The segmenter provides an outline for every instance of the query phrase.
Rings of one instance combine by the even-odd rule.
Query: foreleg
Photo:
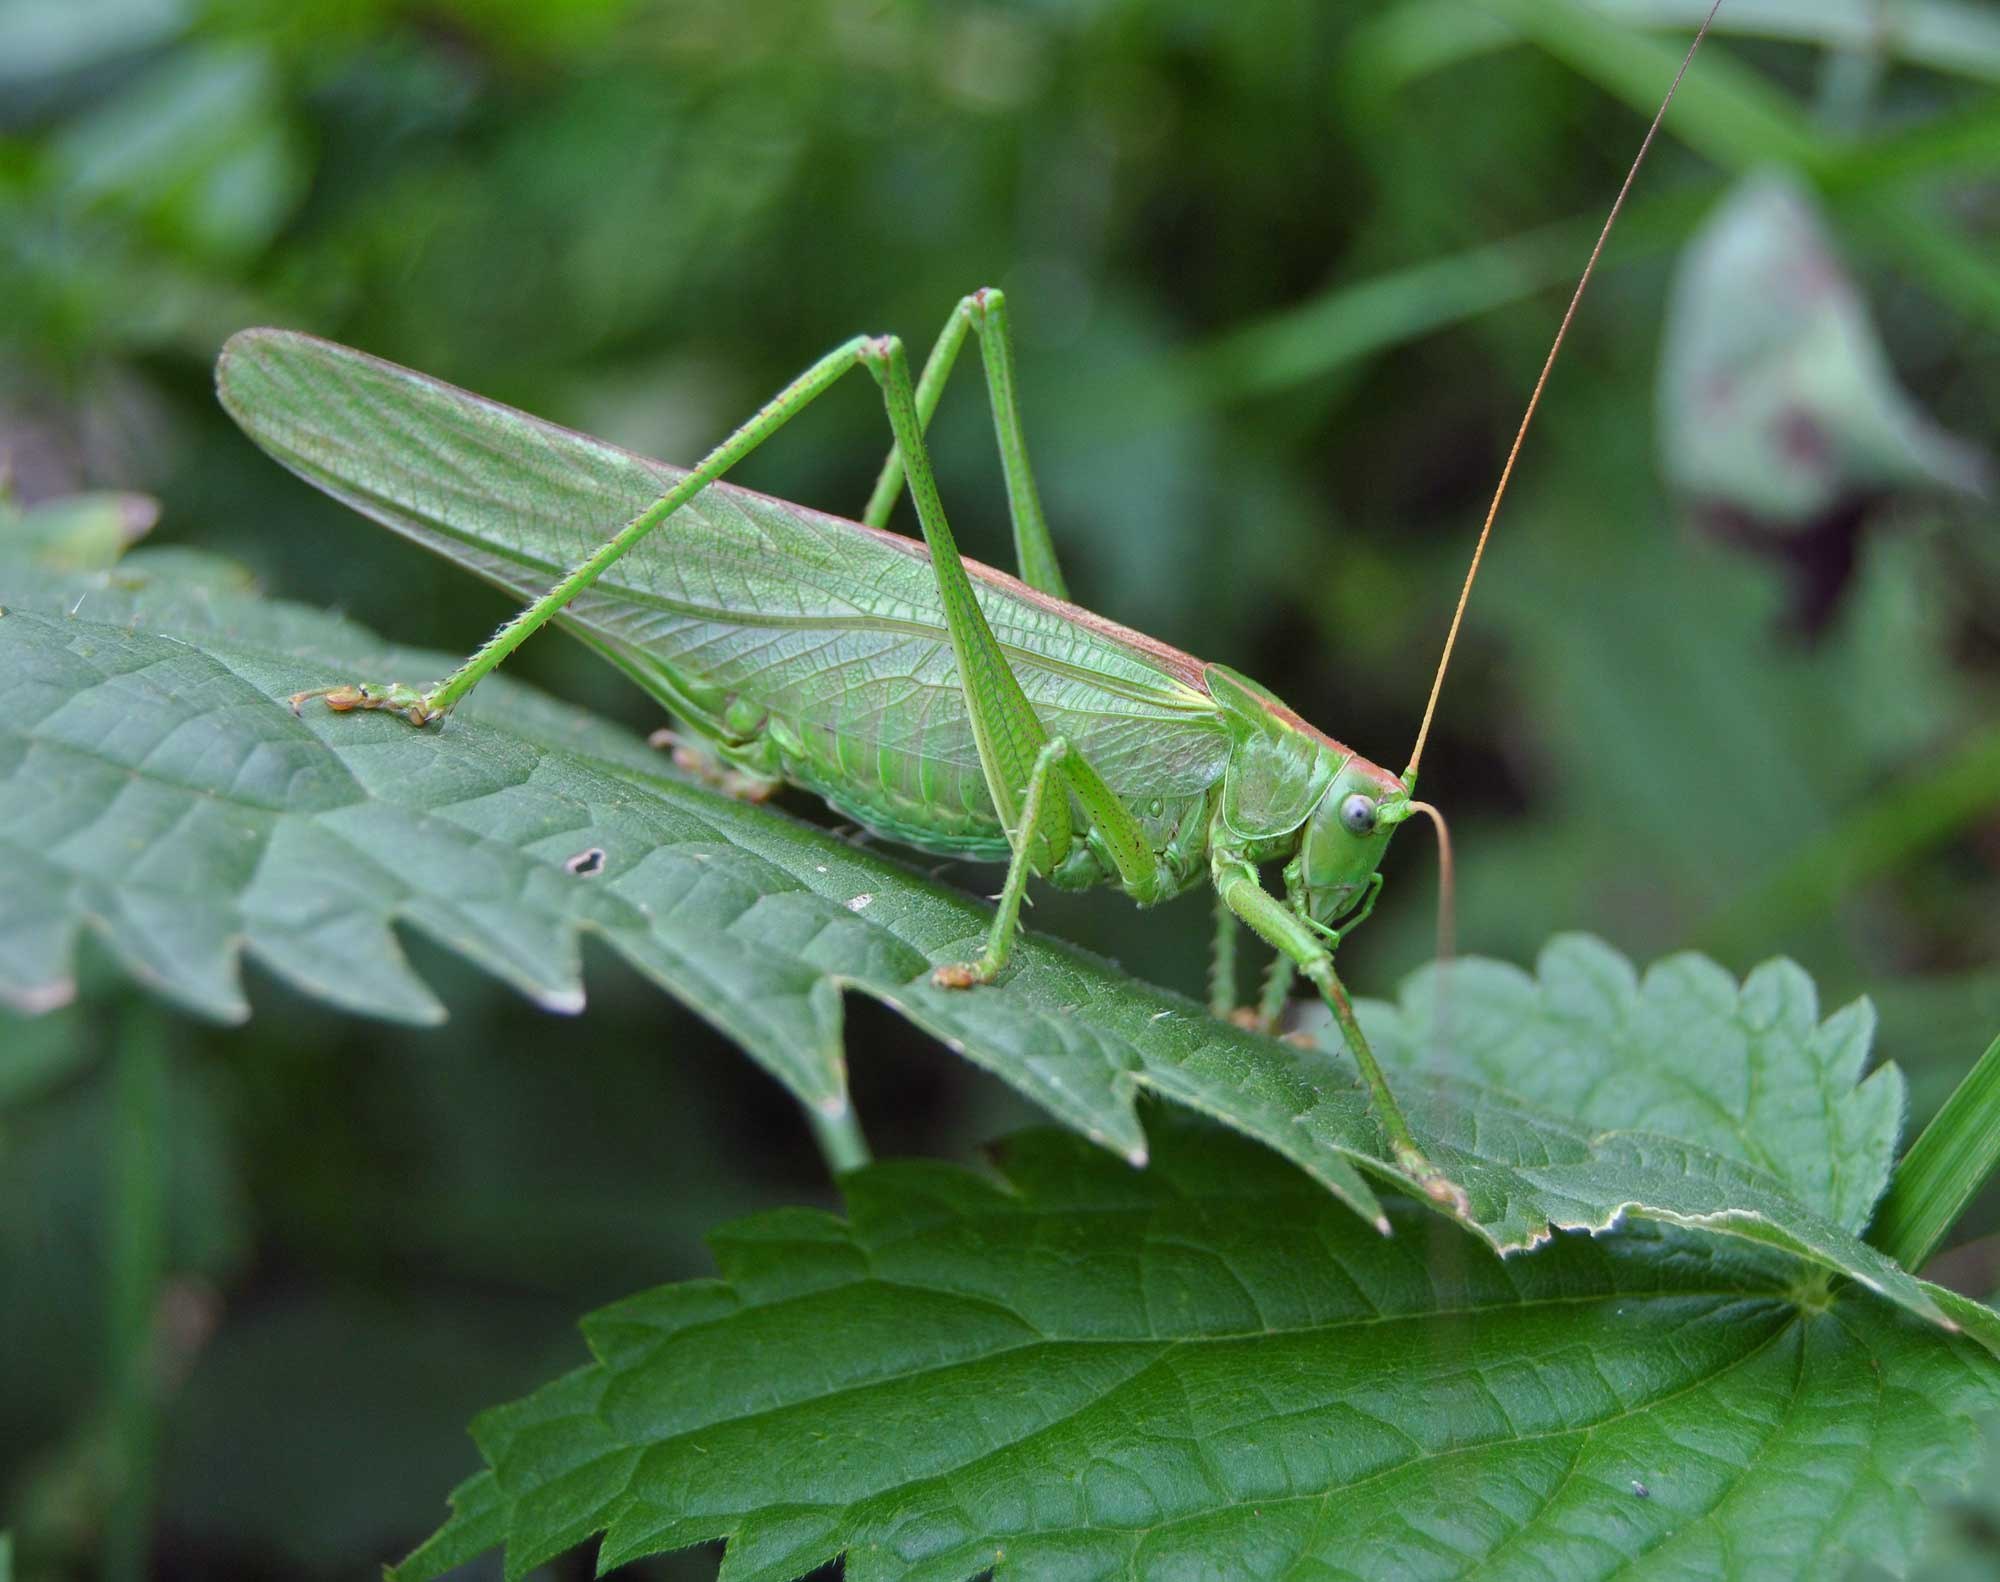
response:
[[[1416,1180],[1428,1196],[1464,1217],[1471,1210],[1463,1190],[1432,1166],[1416,1141],[1356,1018],[1345,991],[1334,970],[1331,951],[1313,928],[1264,888],[1253,865],[1238,854],[1220,848],[1211,855],[1211,870],[1216,889],[1233,913],[1293,962],[1325,999],[1356,1062],[1396,1163]]]

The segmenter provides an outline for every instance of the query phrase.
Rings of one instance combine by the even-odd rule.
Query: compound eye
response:
[[[1341,823],[1349,832],[1357,836],[1365,836],[1374,832],[1377,824],[1378,810],[1376,802],[1364,794],[1354,793],[1346,797],[1340,805],[1338,815]]]

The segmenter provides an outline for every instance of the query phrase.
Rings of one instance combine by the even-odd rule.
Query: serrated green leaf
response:
[[[384,650],[359,629],[317,613],[231,594],[210,567],[136,557],[114,573],[67,578],[19,565],[0,571],[0,850],[16,880],[0,892],[0,994],[29,1009],[65,999],[77,934],[91,927],[133,975],[209,1016],[245,1016],[238,961],[245,951],[300,988],[354,1011],[423,1021],[443,1014],[394,941],[394,924],[414,926],[555,1010],[582,1007],[579,934],[592,932],[734,1039],[807,1103],[835,1113],[846,1104],[840,995],[854,987],[887,1003],[1084,1135],[1141,1162],[1147,1152],[1134,1101],[1146,1089],[1220,1120],[1275,1149],[1371,1219],[1375,1198],[1356,1169],[1404,1185],[1344,1054],[1296,1049],[1223,1025],[1190,1001],[1130,980],[1088,953],[1031,934],[1005,983],[971,994],[934,988],[930,967],[972,953],[986,934],[988,909],[872,851],[672,778],[632,738],[507,684],[483,687],[444,731],[418,731],[389,716],[295,715],[283,701],[291,692],[353,673],[431,673],[437,657]],[[1693,1225],[1786,1248],[1940,1323],[1936,1303],[1913,1278],[1790,1189],[1771,1161],[1674,1134],[1678,1113],[1605,1127],[1476,1083],[1416,1070],[1402,1088],[1427,1153],[1468,1191],[1472,1226],[1501,1252],[1532,1247],[1558,1229],[1605,1229],[1629,1218]],[[1683,1057],[1673,1016],[1658,1016],[1632,1057],[1669,1069]],[[1806,1059],[1770,1079],[1804,1085],[1803,1109],[1826,1103],[1828,1073]],[[1856,1098],[1856,1125],[1879,1153],[1882,1114]]]
[[[1494,1091],[1600,1128],[1641,1128],[1674,1136],[1768,1173],[1798,1200],[1848,1230],[1863,1230],[1889,1179],[1907,1100],[1901,1071],[1888,1063],[1862,1079],[1877,1022],[1870,1002],[1859,1000],[1822,1021],[1813,982],[1791,961],[1768,961],[1741,983],[1713,962],[1692,952],[1667,958],[1639,975],[1625,958],[1593,938],[1571,935],[1555,939],[1541,952],[1534,976],[1499,962],[1470,960],[1416,974],[1405,984],[1397,1007],[1367,1003],[1360,1012],[1382,1059],[1420,1070],[1440,1014],[1451,1067]]]
[[[780,1582],[844,1552],[850,1582],[1000,1576],[1458,1576],[1779,1578],[1833,1575],[1843,1554],[1899,1561],[1923,1531],[1919,1486],[1965,1482],[1979,1463],[1976,1413],[2000,1401],[2000,1363],[1976,1345],[1929,1330],[1852,1287],[1828,1299],[1794,1260],[1747,1245],[1666,1230],[1559,1241],[1533,1258],[1500,1264],[1417,1233],[1376,1239],[1274,1159],[1221,1133],[1169,1127],[1152,1170],[1134,1175],[1058,1133],[1016,1139],[998,1184],[941,1164],[887,1164],[845,1179],[849,1219],[791,1210],[745,1221],[713,1239],[722,1278],[653,1290],[586,1320],[594,1362],[474,1425],[491,1470],[459,1491],[460,1513],[395,1575],[417,1582],[504,1536],[509,1577],[601,1533],[600,1566],[726,1536],[730,1582]]]

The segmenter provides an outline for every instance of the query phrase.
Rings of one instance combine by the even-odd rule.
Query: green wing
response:
[[[995,830],[924,544],[721,483],[671,518],[570,606],[564,619],[643,682],[649,659],[700,686],[767,710],[804,745],[806,769],[795,777],[848,810],[914,839],[933,832],[952,842]],[[295,333],[254,329],[231,338],[217,367],[221,402],[260,446],[316,487],[520,597],[534,598],[681,478],[682,472],[354,350]],[[1029,589],[1007,575],[968,561],[985,615],[1046,727],[1085,750],[1109,784],[1135,806],[1187,804],[1218,782],[1229,750],[1226,732],[1192,658]],[[913,808],[911,829],[893,810]]]

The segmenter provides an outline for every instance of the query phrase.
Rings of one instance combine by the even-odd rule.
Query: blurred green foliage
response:
[[[118,488],[161,498],[160,540],[232,553],[276,593],[349,608],[398,641],[469,648],[504,611],[494,596],[311,494],[250,450],[209,398],[209,364],[227,332],[260,321],[321,332],[668,459],[689,460],[830,343],[868,329],[924,344],[961,293],[990,282],[1014,301],[1028,436],[1080,602],[1259,676],[1320,725],[1386,763],[1406,752],[1476,522],[1581,256],[1678,56],[1687,3],[1209,0],[660,0],[0,0],[0,450],[23,500]],[[1873,992],[1923,1118],[2000,1026],[1999,544],[1990,503],[1895,497],[1874,511],[1829,624],[1808,644],[1788,630],[1779,569],[1703,534],[1657,477],[1652,399],[1672,256],[1738,173],[1781,158],[1816,192],[1904,387],[1938,424],[1989,447],[2000,428],[2000,44],[1990,12],[1917,0],[1875,29],[1873,5],[1731,0],[1635,196],[1531,437],[1425,765],[1425,790],[1455,816],[1464,947],[1523,960],[1556,928],[1589,927],[1639,956],[1698,942],[1740,968],[1787,951],[1840,993]],[[226,1031],[177,1021],[105,975],[68,1012],[0,1025],[0,1491],[22,1575],[360,1576],[426,1530],[473,1458],[464,1416],[543,1377],[584,1306],[705,1267],[701,1228],[763,1203],[825,1195],[804,1126],[748,1064],[605,958],[580,1020],[546,1019],[412,939],[455,1020],[427,1035],[340,1018],[260,982],[253,1022]],[[859,1104],[879,1150],[961,1153],[1008,1122],[1010,1100],[878,1011],[850,1007]],[[754,459],[744,481],[829,509],[857,510],[887,444],[878,403],[857,386]],[[1207,910],[1046,896],[1031,918],[1182,987],[1200,982]],[[1005,559],[998,467],[977,389],[955,392],[935,431],[948,502],[971,553]],[[1415,836],[1400,842],[1383,911],[1342,953],[1351,983],[1377,993],[1428,952],[1435,864]],[[644,700],[572,645],[544,639],[519,667],[565,697],[650,727]],[[1991,1239],[1950,1265],[1969,1290],[1994,1286]],[[117,1146],[133,1113],[166,1128],[159,1156]],[[118,1280],[163,1268],[148,1326]],[[2000,1229],[1990,1196],[1960,1239]]]

